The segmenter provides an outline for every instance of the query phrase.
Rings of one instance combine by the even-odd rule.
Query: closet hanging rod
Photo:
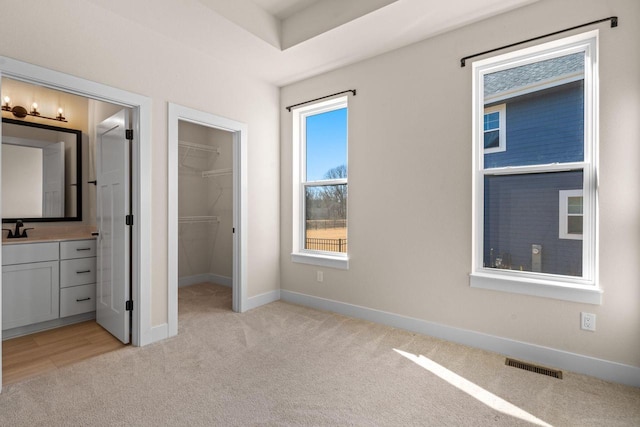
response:
[[[608,21],[611,21],[610,27],[614,28],[618,26],[618,16],[610,16],[612,17],[605,18],[568,28],[522,41],[503,46],[482,52],[467,56],[461,58],[460,63],[461,68],[466,66],[466,60],[479,56],[505,49],[537,40],[573,30],[592,25]]]
[[[329,98],[335,96],[351,92],[355,97],[356,95],[356,89],[350,89],[352,90],[347,90],[329,95],[303,102],[286,107],[286,108],[290,113],[293,108],[310,103],[321,100]]]
[[[182,216],[180,217],[179,218],[179,223],[203,223],[220,222],[220,218],[217,216]]]
[[[219,148],[191,142],[185,141],[179,141],[178,144],[181,148],[182,147],[198,150],[220,154]]]
[[[217,176],[228,175],[232,174],[233,172],[232,168],[227,168],[223,169],[216,169],[202,172],[202,177],[204,178]]]

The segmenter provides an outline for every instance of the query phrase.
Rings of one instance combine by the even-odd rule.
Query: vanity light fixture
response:
[[[3,99],[4,102],[2,106],[2,110],[11,112],[14,116],[19,118],[23,118],[27,116],[32,116],[46,119],[59,121],[64,122],[68,122],[63,115],[63,109],[61,108],[58,109],[58,113],[56,117],[50,117],[41,115],[38,109],[38,104],[35,102],[32,104],[30,113],[26,108],[18,105],[11,107],[10,99],[7,95]]]

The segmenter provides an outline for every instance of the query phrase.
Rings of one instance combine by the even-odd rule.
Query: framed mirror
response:
[[[19,219],[28,222],[82,221],[81,150],[81,131],[6,118],[2,118],[2,223],[15,222]]]

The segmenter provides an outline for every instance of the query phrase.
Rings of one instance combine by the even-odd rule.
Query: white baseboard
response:
[[[232,287],[233,282],[231,277],[224,276],[218,275],[211,273],[206,273],[202,274],[189,276],[178,278],[178,287],[188,286],[200,283],[208,282],[217,284],[229,287]]]
[[[280,300],[280,290],[276,290],[268,292],[262,294],[251,297],[247,299],[246,307],[243,307],[243,311],[247,311],[272,302]]]
[[[163,324],[151,327],[151,329],[148,335],[148,340],[145,344],[149,344],[163,340],[169,337],[169,330],[168,323],[163,323]]]
[[[374,322],[454,342],[520,359],[527,361],[599,378],[604,380],[633,386],[640,387],[640,368],[632,366],[528,343],[453,327],[369,308],[280,289],[280,298],[284,301]]]

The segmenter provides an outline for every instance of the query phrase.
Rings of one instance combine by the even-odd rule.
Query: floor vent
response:
[[[558,370],[551,369],[529,363],[507,358],[505,364],[508,366],[514,367],[536,373],[560,379],[562,379],[562,371]]]

